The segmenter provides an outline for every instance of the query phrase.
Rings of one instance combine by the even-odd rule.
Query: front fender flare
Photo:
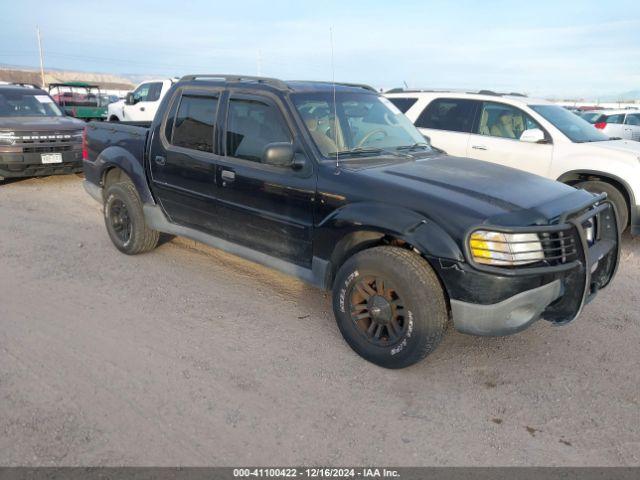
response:
[[[371,202],[364,202],[345,206],[336,210],[316,227],[316,237],[318,241],[317,256],[329,259],[334,269],[338,267],[349,253],[364,245],[377,243],[383,236],[390,236],[406,242],[416,249],[424,256],[455,261],[464,261],[462,250],[456,241],[439,225],[432,220],[415,211],[390,205]]]

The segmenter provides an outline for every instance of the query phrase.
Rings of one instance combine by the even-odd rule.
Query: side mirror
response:
[[[263,152],[262,159],[262,163],[275,166],[284,167],[294,167],[294,151],[292,143],[280,142],[274,142],[276,143],[271,143],[266,146]]]
[[[135,100],[132,92],[128,92],[126,95],[125,100],[125,105],[133,105],[135,104]]]
[[[536,128],[526,130],[522,133],[520,137],[520,141],[531,143],[546,143],[544,132],[540,129]]]

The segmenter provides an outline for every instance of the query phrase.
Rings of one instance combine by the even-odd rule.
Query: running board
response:
[[[250,248],[220,238],[195,229],[175,224],[169,221],[159,206],[144,204],[143,210],[146,223],[151,228],[163,233],[185,237],[224,251],[245,259],[279,271],[286,274],[300,279],[322,289],[328,289],[327,273],[329,269],[329,262],[314,256],[312,260],[312,268],[308,269]]]

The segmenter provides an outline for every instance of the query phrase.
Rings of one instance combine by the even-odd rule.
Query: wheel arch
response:
[[[378,246],[385,245],[396,246],[415,251],[430,263],[443,259],[455,261],[464,261],[462,250],[453,238],[438,224],[413,211],[384,205],[361,206],[347,207],[333,218],[328,226],[326,221],[321,225],[319,238],[324,238],[323,243],[331,245],[331,250],[327,255],[329,266],[326,273],[326,285],[330,288],[339,269],[349,258],[361,251]],[[327,236],[327,231],[332,232],[341,231],[340,235]]]
[[[134,155],[125,149],[119,146],[111,146],[102,151],[95,162],[99,167],[101,187],[104,189],[106,182],[117,180],[125,176],[131,180],[142,202],[152,204],[156,203],[151,192],[143,165]]]
[[[630,220],[632,217],[632,208],[636,203],[636,201],[632,190],[630,186],[626,181],[615,175],[605,172],[594,170],[581,169],[567,172],[561,175],[557,180],[568,185],[574,185],[577,183],[584,181],[600,181],[608,183],[619,190],[625,198]]]

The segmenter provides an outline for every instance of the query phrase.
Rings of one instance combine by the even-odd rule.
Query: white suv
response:
[[[423,134],[430,138],[432,145],[452,155],[473,158],[516,168],[560,181],[596,193],[605,192],[617,208],[621,230],[630,223],[632,235],[640,235],[640,142],[612,139],[581,118],[560,106],[547,101],[534,99],[516,94],[498,94],[487,91],[475,93],[420,91],[405,91],[386,95],[393,104],[407,115]]]

